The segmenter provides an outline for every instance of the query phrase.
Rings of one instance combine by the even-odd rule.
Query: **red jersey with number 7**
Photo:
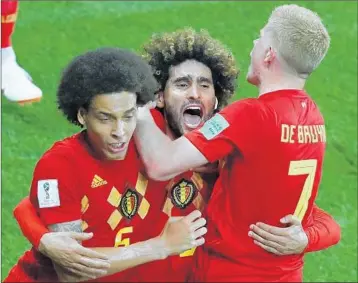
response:
[[[315,103],[303,90],[281,90],[265,94],[257,98],[244,99],[231,104],[205,123],[202,128],[185,135],[203,154],[211,162],[226,157],[207,208],[208,230],[204,252],[200,254],[198,279],[206,281],[283,281],[302,280],[303,255],[279,256],[269,253],[256,245],[248,235],[249,225],[259,221],[276,226],[282,226],[279,219],[287,214],[293,214],[302,219],[304,225],[312,210],[312,206],[316,197],[321,178],[326,139],[324,121],[320,111]]]

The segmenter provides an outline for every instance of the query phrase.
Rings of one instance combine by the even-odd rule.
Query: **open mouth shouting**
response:
[[[203,109],[202,105],[198,104],[189,104],[184,108],[183,115],[183,119],[185,126],[192,129],[196,128],[202,123],[203,117]]]
[[[124,142],[120,142],[116,143],[111,143],[108,145],[109,149],[110,152],[115,154],[118,153],[122,152],[125,148],[126,147],[126,143]]]

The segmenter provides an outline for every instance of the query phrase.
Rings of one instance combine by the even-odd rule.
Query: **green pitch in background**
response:
[[[37,85],[43,90],[44,96],[42,102],[30,106],[22,107],[2,99],[2,270],[1,280],[5,277],[11,267],[22,253],[30,247],[22,235],[12,215],[13,208],[28,193],[35,164],[44,151],[50,147],[54,141],[61,139],[75,132],[77,128],[69,125],[56,108],[55,99],[56,88],[61,71],[72,57],[87,50],[103,46],[117,46],[138,50],[153,32],[173,31],[184,26],[191,26],[196,29],[205,28],[216,38],[222,41],[232,49],[241,69],[238,92],[234,98],[251,97],[256,95],[256,89],[245,81],[252,41],[256,38],[273,8],[285,2],[145,2],[98,2],[94,1],[82,2],[32,2],[21,2],[13,43],[19,62],[32,76]],[[323,179],[317,202],[319,206],[331,213],[342,227],[342,240],[337,246],[321,252],[307,254],[304,271],[304,277],[306,282],[338,282],[357,281],[357,2],[307,1],[296,3],[312,9],[320,14],[328,28],[332,39],[331,47],[325,60],[308,82],[307,90],[315,98],[325,117],[328,140]]]

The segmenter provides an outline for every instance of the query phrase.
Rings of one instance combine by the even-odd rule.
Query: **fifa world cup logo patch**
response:
[[[50,187],[48,182],[45,182],[43,186],[45,193],[46,197],[45,195],[46,200],[49,200],[50,199],[50,195],[49,193]]]
[[[190,181],[185,179],[181,179],[179,182],[174,185],[171,191],[171,198],[173,205],[181,209],[185,209],[193,200],[196,194],[197,189],[194,183]]]
[[[119,205],[122,215],[128,219],[130,219],[137,213],[138,209],[138,204],[139,200],[137,192],[132,189],[127,189],[127,190],[121,200]]]

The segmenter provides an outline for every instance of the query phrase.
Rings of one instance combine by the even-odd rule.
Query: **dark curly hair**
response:
[[[159,85],[153,76],[151,68],[141,57],[130,51],[117,48],[100,48],[93,51],[90,51],[74,58],[65,69],[62,75],[57,94],[57,99],[58,107],[64,114],[71,123],[81,126],[77,119],[77,114],[80,107],[88,108],[93,98],[97,95],[125,91],[131,92],[137,94],[137,105],[142,105],[150,101],[155,100],[155,93],[159,90]]]
[[[239,70],[236,64],[233,54],[219,41],[211,37],[207,31],[203,30],[197,32],[191,28],[186,28],[169,33],[154,34],[148,43],[143,46],[144,52],[143,56],[152,67],[154,76],[160,84],[161,90],[164,90],[167,81],[169,77],[169,70],[170,66],[175,66],[189,59],[194,59],[208,66],[211,70],[213,78],[216,96],[218,100],[219,109],[226,106],[229,100],[235,92]]]

